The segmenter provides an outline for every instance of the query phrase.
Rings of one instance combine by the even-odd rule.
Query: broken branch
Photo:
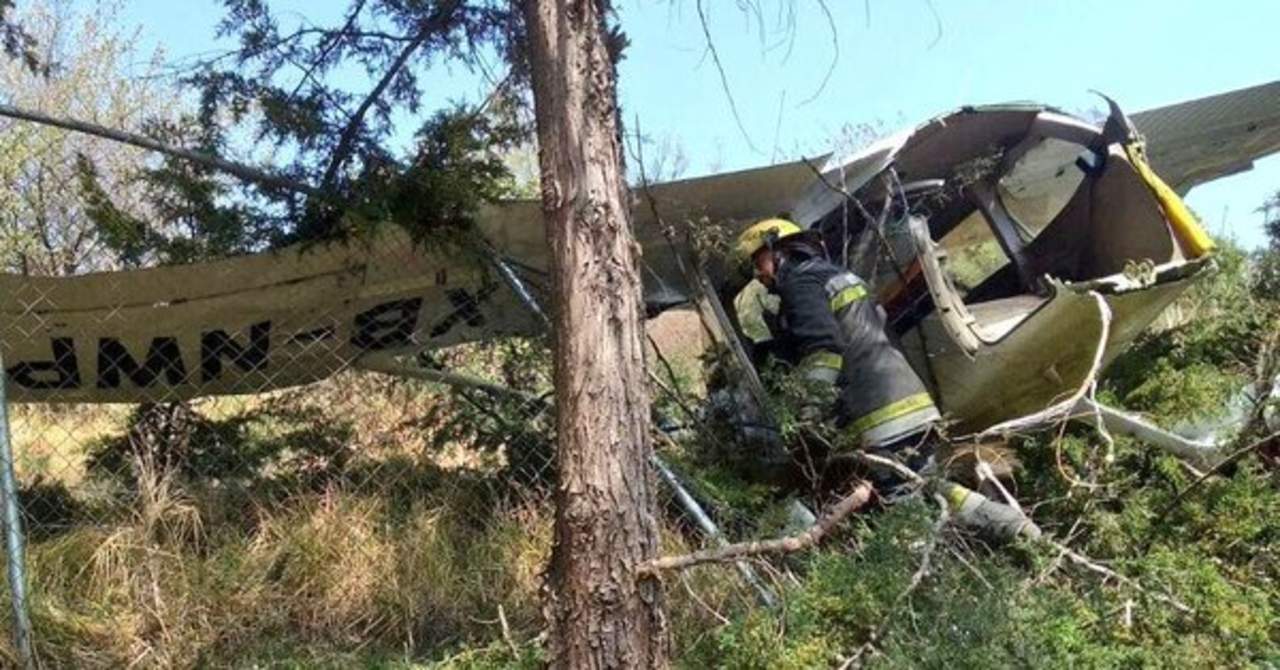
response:
[[[641,565],[638,571],[641,576],[655,576],[663,571],[680,570],[701,564],[723,562],[764,554],[786,554],[805,550],[817,544],[851,513],[867,504],[872,497],[873,489],[870,483],[864,481],[858,483],[854,490],[839,501],[811,527],[799,534],[768,540],[743,542],[681,555],[656,558]]]
[[[1151,591],[1142,586],[1140,582],[1125,576],[1070,548],[1063,544],[1044,536],[1040,540],[1060,551],[1062,555],[1081,567],[1114,580],[1173,607],[1184,614],[1193,614],[1194,610],[1181,601],[1169,595]]]
[[[1041,535],[1033,541],[1042,542],[1058,550],[1059,555],[1088,570],[1115,580],[1151,597],[1172,606],[1181,612],[1189,614],[1194,612],[1189,606],[1172,596],[1151,591],[1136,580],[1125,576],[1072,549],[1066,545],[1051,538],[1047,535]],[[892,469],[901,476],[916,483],[926,482],[921,476],[893,460],[869,454],[860,453],[851,455],[862,462]],[[1272,439],[1280,436],[1273,434]]]

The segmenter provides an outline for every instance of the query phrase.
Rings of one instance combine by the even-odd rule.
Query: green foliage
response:
[[[101,185],[97,168],[84,154],[77,154],[76,161],[80,189],[88,217],[94,222],[100,241],[108,248],[114,251],[122,263],[128,267],[137,267],[143,263],[153,245],[148,243],[148,225],[139,218],[121,210],[112,200]]]
[[[356,0],[329,25],[274,10],[270,3],[253,0],[224,0],[227,14],[218,27],[219,36],[237,39],[240,49],[202,63],[185,77],[185,83],[201,92],[198,112],[178,124],[157,124],[151,132],[181,144],[196,144],[204,153],[231,158],[267,147],[284,161],[274,171],[320,191],[310,195],[277,186],[232,182],[209,170],[171,158],[144,176],[154,188],[159,216],[181,223],[184,234],[168,239],[169,257],[181,261],[272,245],[358,235],[370,227],[392,221],[410,229],[418,240],[462,239],[479,205],[509,191],[513,184],[502,155],[530,134],[515,112],[513,95],[496,95],[481,108],[435,102],[428,107],[421,81],[441,61],[477,68],[484,49],[516,54],[508,40],[519,34],[517,9],[501,2],[407,3],[385,0]],[[407,119],[419,119],[413,147],[401,148]],[[353,84],[352,70],[361,71],[368,83]]]
[[[406,169],[399,171],[386,167],[365,173],[350,187],[349,200],[344,213],[348,224],[354,221],[380,222],[393,221],[407,228],[416,240],[438,244],[440,235],[461,239],[480,205],[506,195],[514,186],[504,160],[504,152],[516,146],[522,137],[522,127],[492,114],[482,114],[460,106],[438,112],[425,122],[417,133],[416,148]],[[304,217],[289,239],[316,239],[342,232],[328,227],[337,223],[330,218]]]
[[[1196,284],[1176,303],[1170,314],[1185,314],[1183,323],[1145,333],[1108,369],[1104,389],[1129,408],[1148,412],[1161,421],[1187,421],[1219,413],[1227,400],[1254,376],[1267,334],[1275,332],[1280,320],[1280,302],[1260,289],[1253,279],[1259,260],[1228,242],[1215,257],[1216,269],[1212,275]]]
[[[0,0],[0,49],[6,56],[20,60],[26,68],[35,73],[48,75],[51,63],[45,63],[38,52],[36,40],[24,29],[21,23],[14,20],[12,16],[14,5],[13,0]]]
[[[447,367],[477,379],[496,380],[502,387],[518,391],[514,394],[462,387],[445,388],[443,402],[433,403],[413,425],[430,435],[430,447],[435,450],[462,447],[487,462],[501,465],[501,470],[513,483],[542,485],[552,481],[554,473],[554,415],[550,399],[551,362],[548,350],[540,340],[526,338],[505,338],[462,346],[439,355],[452,362]],[[427,367],[445,367],[438,361],[423,359]]]
[[[1263,205],[1262,209],[1265,219],[1264,224],[1268,239],[1268,247],[1256,253],[1255,293],[1270,300],[1280,302],[1280,191]]]
[[[1280,611],[1274,550],[1279,500],[1273,477],[1254,471],[1237,473],[1205,494],[1199,523],[1177,515],[1164,522],[1149,546],[1143,546],[1154,516],[1171,501],[1171,490],[1157,478],[1134,484],[1128,467],[1139,457],[1128,450],[1108,487],[1124,482],[1125,501],[1122,509],[1087,501],[1095,494],[1078,494],[1072,502],[1037,507],[1034,515],[1044,523],[1071,519],[1073,547],[1108,561],[1113,568],[1141,581],[1148,593],[1110,583],[1089,572],[1060,562],[1054,551],[1035,548],[989,548],[948,530],[932,556],[932,570],[909,596],[900,600],[917,568],[936,512],[919,503],[902,504],[866,521],[854,534],[802,559],[799,585],[785,591],[786,604],[779,614],[758,610],[744,614],[684,652],[682,666],[730,668],[804,668],[837,666],[885,626],[868,658],[872,667],[1201,667],[1261,663],[1272,657],[1280,635],[1274,624]],[[1184,616],[1148,595],[1168,591],[1196,611]],[[1036,487],[1023,493],[1026,500],[1044,500],[1054,492]]]

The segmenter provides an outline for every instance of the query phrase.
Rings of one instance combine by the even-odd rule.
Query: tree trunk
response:
[[[667,665],[668,645],[661,591],[654,579],[638,579],[638,566],[658,554],[658,537],[650,469],[649,400],[642,342],[642,306],[637,244],[632,235],[616,107],[615,72],[606,43],[605,0],[524,0],[540,151],[542,200],[551,252],[555,302],[555,376],[558,436],[555,541],[548,575],[551,589],[548,605],[552,666],[567,668],[655,668]]]

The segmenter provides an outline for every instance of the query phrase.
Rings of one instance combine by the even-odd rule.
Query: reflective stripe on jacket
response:
[[[883,310],[875,303],[866,284],[855,275],[819,257],[782,263],[773,289],[781,298],[781,337],[797,358],[804,377],[838,384],[837,426],[854,433],[865,448],[884,446],[925,429],[941,418],[922,381],[887,335]]]

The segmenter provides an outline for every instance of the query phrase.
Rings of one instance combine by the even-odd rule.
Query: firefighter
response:
[[[734,249],[737,262],[779,298],[779,311],[770,327],[774,336],[770,353],[792,363],[803,377],[817,384],[833,386],[836,392],[835,420],[837,428],[851,435],[858,446],[869,453],[892,458],[919,473],[931,463],[936,427],[942,417],[924,384],[886,332],[886,316],[863,280],[827,259],[820,237],[783,218],[770,218],[754,224],[741,234]],[[998,525],[1001,535],[1039,534],[1032,523],[1014,509],[953,483],[945,483],[940,491],[962,517]],[[901,477],[891,472],[872,472],[872,480],[882,490],[903,484]]]

